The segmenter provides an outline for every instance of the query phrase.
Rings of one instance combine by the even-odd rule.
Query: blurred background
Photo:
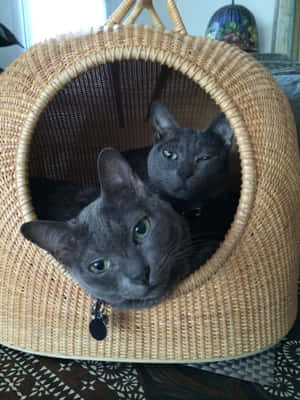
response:
[[[86,32],[92,28],[96,29],[103,24],[109,15],[118,7],[122,0],[0,0],[0,22],[6,26],[16,37],[21,42],[25,49],[40,41],[57,36],[64,33],[75,32]],[[259,40],[259,52],[266,53],[278,53],[285,54],[295,60],[299,60],[300,14],[300,0],[241,0],[235,3],[248,8],[254,16],[257,24]],[[193,35],[204,36],[209,20],[216,10],[221,7],[230,5],[232,1],[216,0],[205,1],[197,0],[175,0],[188,32]],[[0,48],[0,65],[3,69],[12,62],[24,49],[17,45]],[[153,4],[166,27],[172,29],[172,25],[164,0],[153,0]],[[137,22],[142,23],[151,23],[150,17],[144,10]]]

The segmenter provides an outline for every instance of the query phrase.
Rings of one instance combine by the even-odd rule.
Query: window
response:
[[[50,0],[46,1],[36,0],[23,0],[23,6],[25,26],[26,43],[28,47],[36,43],[46,39],[56,37],[61,34],[73,32],[74,33],[87,32],[92,28],[97,28],[104,24],[107,18],[105,0]]]

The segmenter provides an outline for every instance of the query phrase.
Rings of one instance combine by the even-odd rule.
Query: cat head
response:
[[[83,209],[77,217],[66,222],[36,220],[22,225],[20,230],[26,238],[49,252],[59,261],[63,263],[83,288],[94,297],[101,299],[114,306],[122,309],[148,307],[158,303],[166,296],[177,281],[188,273],[189,265],[182,261],[183,244],[188,242],[189,234],[188,228],[183,218],[177,214],[169,204],[150,191],[132,170],[117,150],[106,148],[99,154],[97,165],[101,191],[100,197]]]
[[[148,157],[148,173],[150,180],[160,192],[177,199],[184,200],[204,197],[213,197],[224,190],[224,185],[228,178],[228,157],[232,143],[233,133],[223,113],[218,114],[204,130],[196,130],[181,127],[163,103],[156,101],[151,106],[150,118],[153,129],[153,146]]]

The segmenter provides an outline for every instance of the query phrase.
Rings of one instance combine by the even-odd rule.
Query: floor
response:
[[[265,399],[275,399],[270,391],[264,389],[261,385],[227,377],[185,366],[173,365],[146,365],[76,361],[59,360],[45,357],[39,357],[22,353],[2,347],[0,351],[0,399],[8,400],[23,399],[63,399],[68,400],[79,399],[115,400],[120,399],[131,400],[171,400],[176,399],[193,400],[204,399],[217,400]]]

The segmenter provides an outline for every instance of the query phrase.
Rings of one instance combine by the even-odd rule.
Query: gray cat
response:
[[[151,107],[150,116],[153,129],[153,147],[126,152],[125,156],[134,169],[139,173],[143,180],[147,181],[159,195],[169,201],[178,212],[185,212],[196,208],[200,210],[205,202],[222,196],[229,190],[229,154],[232,144],[233,132],[223,113],[218,114],[204,130],[182,128],[165,106],[160,101],[154,101]]]
[[[85,290],[95,298],[100,299],[120,309],[131,309],[149,307],[160,302],[166,297],[177,282],[202,264],[213,252],[216,246],[215,242],[196,250],[185,219],[175,212],[172,207],[149,188],[143,182],[132,170],[126,161],[117,150],[106,148],[100,154],[97,161],[101,195],[98,188],[81,189],[74,185],[62,183],[52,183],[46,191],[47,181],[31,180],[33,202],[39,218],[53,218],[54,220],[35,220],[21,225],[21,232],[26,238],[52,254],[56,259],[64,264],[73,276]],[[57,187],[58,197],[54,194]],[[41,194],[44,198],[41,203]]]

